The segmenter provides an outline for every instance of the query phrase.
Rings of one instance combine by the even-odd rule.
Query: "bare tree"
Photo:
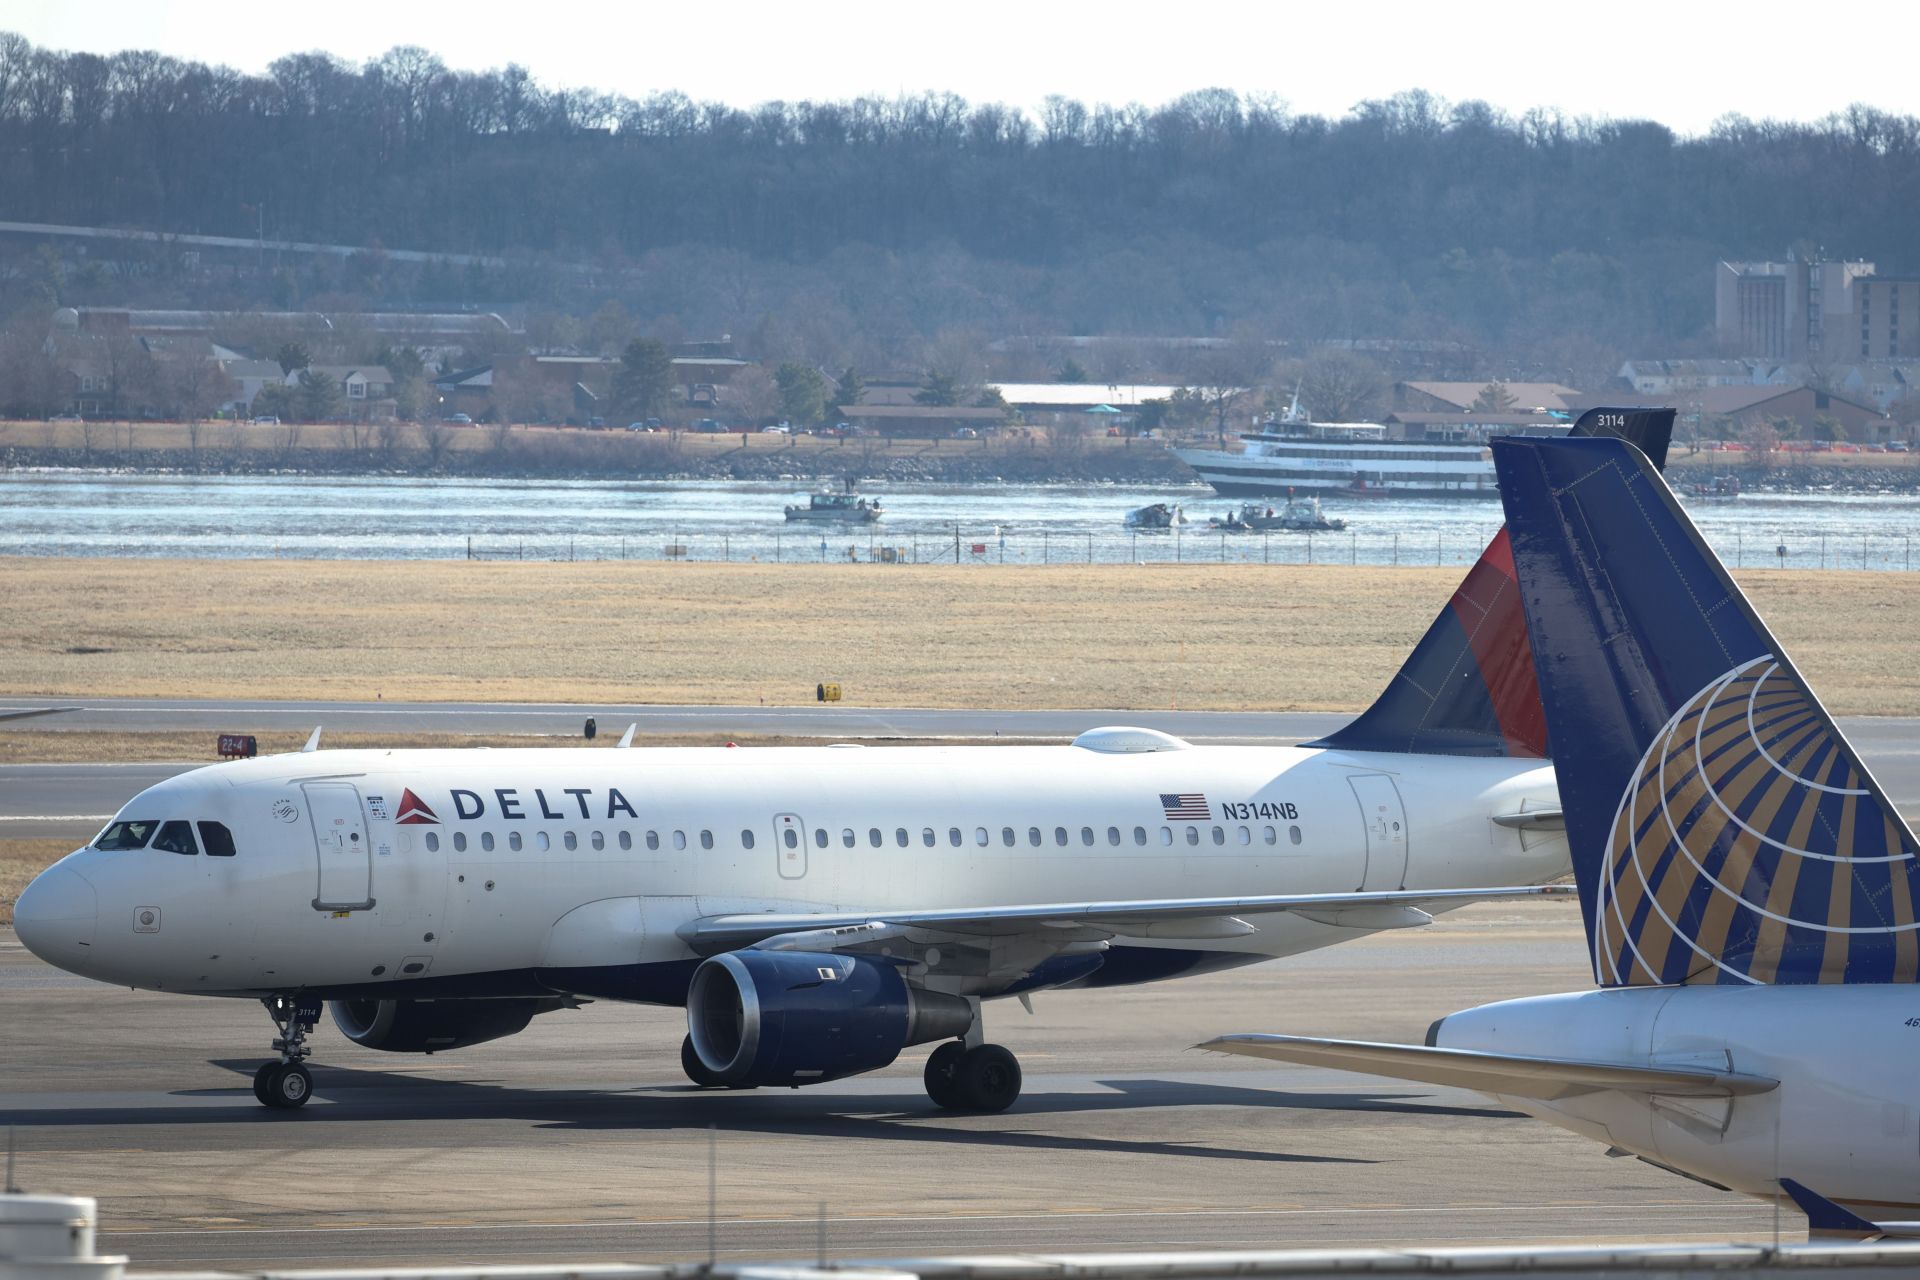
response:
[[[455,428],[439,422],[431,421],[419,424],[419,431],[430,465],[437,468],[442,464],[451,446]]]
[[[1319,421],[1334,422],[1362,420],[1376,411],[1378,403],[1386,388],[1386,381],[1379,367],[1370,360],[1353,352],[1324,349],[1316,352],[1301,364],[1298,371],[1300,394],[1312,416]]]

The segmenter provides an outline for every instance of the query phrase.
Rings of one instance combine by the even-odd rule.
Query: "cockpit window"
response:
[[[158,826],[158,822],[151,820],[124,820],[111,823],[94,841],[94,847],[102,851],[130,851],[145,848]]]
[[[162,825],[151,846],[154,850],[186,855],[198,855],[198,849],[195,843],[190,822],[176,820],[166,822]]]
[[[230,830],[220,822],[202,820],[197,824],[202,845],[208,856],[227,857],[235,856],[236,850]]]

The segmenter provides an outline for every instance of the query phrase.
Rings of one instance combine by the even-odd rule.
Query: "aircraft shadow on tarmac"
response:
[[[1190,1142],[1137,1141],[1035,1132],[1017,1127],[1024,1120],[1079,1113],[1182,1107],[1252,1107],[1276,1111],[1324,1111],[1522,1119],[1518,1113],[1494,1107],[1446,1105],[1421,1101],[1417,1094],[1352,1091],[1299,1093],[1222,1084],[1135,1078],[1097,1081],[1111,1093],[1027,1091],[1013,1110],[992,1120],[1005,1127],[982,1129],[967,1123],[980,1118],[938,1112],[919,1089],[902,1080],[900,1092],[847,1095],[808,1090],[707,1091],[689,1085],[643,1086],[627,1091],[526,1089],[480,1080],[455,1080],[360,1068],[324,1066],[315,1069],[317,1105],[290,1115],[261,1108],[246,1087],[173,1091],[170,1099],[228,1099],[232,1107],[153,1105],[68,1106],[0,1118],[36,1128],[225,1123],[291,1124],[516,1119],[557,1130],[674,1130],[716,1125],[723,1131],[1060,1150],[1083,1150],[1266,1162],[1375,1163],[1365,1159],[1219,1147]],[[213,1064],[245,1078],[258,1063],[250,1060],[211,1060]]]

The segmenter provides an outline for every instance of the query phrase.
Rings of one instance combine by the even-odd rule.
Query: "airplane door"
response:
[[[781,878],[791,880],[804,878],[808,868],[807,830],[799,816],[791,814],[778,814],[774,820],[774,841],[778,872]]]
[[[1408,844],[1404,806],[1392,778],[1384,774],[1359,774],[1348,777],[1357,801],[1365,832],[1366,860],[1359,891],[1389,891],[1403,888],[1408,860]]]
[[[371,890],[372,853],[358,791],[351,783],[308,783],[303,786],[317,847],[318,869],[318,889],[311,905],[318,910],[365,910],[375,906]]]

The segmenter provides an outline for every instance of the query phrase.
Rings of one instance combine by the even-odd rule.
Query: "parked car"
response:
[[[473,425],[473,419],[467,413],[457,413],[443,417],[443,422],[452,425],[459,425],[468,426]]]
[[[953,430],[952,437],[958,439],[972,439],[978,437],[978,430],[968,427],[958,427]]]
[[[1888,452],[1910,452],[1912,447],[1908,442],[1902,441],[1892,441],[1887,444],[1886,448]]]
[[[695,431],[702,433],[719,433],[723,430],[717,419],[711,418],[703,418],[697,421]]]
[[[57,414],[51,417],[49,421],[55,423],[78,423],[85,420],[79,415],[68,413],[66,414]]]
[[[640,421],[636,421],[629,424],[626,429],[631,432],[655,432],[657,428],[649,425],[645,422]]]
[[[267,425],[269,426],[280,425],[280,419],[274,415],[255,416],[252,420],[252,425]]]
[[[784,424],[771,424],[761,428],[761,433],[782,434],[791,434],[790,428]]]

